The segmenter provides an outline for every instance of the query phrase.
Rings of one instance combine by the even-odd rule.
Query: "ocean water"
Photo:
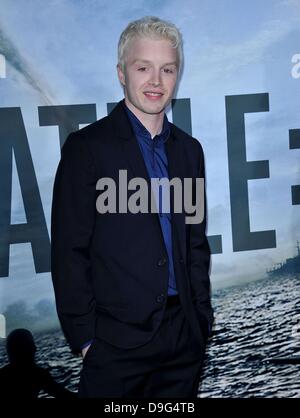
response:
[[[267,278],[241,286],[237,286],[216,291],[213,295],[213,304],[215,311],[214,334],[208,345],[202,379],[199,385],[199,398],[206,398],[220,397],[225,398],[247,398],[251,397],[274,398],[300,398],[300,364],[277,364],[272,362],[272,358],[281,357],[289,358],[300,354],[300,277],[289,277],[282,278]],[[71,355],[60,330],[35,335],[35,339],[38,350],[36,360],[39,365],[48,369],[56,380],[62,383],[70,390],[77,391],[81,363],[81,359]],[[7,362],[3,343],[0,347],[0,366]],[[40,397],[48,397],[41,393]]]
[[[279,398],[287,398],[300,397],[300,364],[274,364],[270,360],[277,357],[290,357],[300,355],[300,277],[289,277],[279,278],[269,278],[241,286],[219,291],[214,296],[213,300],[216,316],[214,334],[207,351],[207,355],[199,397],[250,398],[248,397]]]

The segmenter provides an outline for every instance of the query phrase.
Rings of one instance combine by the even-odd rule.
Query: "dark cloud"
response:
[[[13,330],[17,328],[24,328],[28,329],[33,332],[41,331],[41,330],[57,328],[59,327],[59,323],[57,317],[56,310],[54,302],[49,299],[41,299],[33,308],[29,308],[26,300],[19,300],[7,306],[6,310],[3,313],[6,319],[6,334],[8,334]]]

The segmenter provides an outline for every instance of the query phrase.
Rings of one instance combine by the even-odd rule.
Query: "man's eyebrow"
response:
[[[148,60],[141,59],[137,59],[133,61],[132,64],[140,63],[151,64],[152,62]],[[175,61],[171,62],[163,64],[163,66],[173,65],[177,65],[177,63],[178,62]]]
[[[151,63],[151,61],[142,59],[137,59],[135,60],[134,60],[132,64],[139,63]]]

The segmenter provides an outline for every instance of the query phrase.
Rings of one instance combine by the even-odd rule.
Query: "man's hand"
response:
[[[82,358],[84,359],[85,356],[91,345],[91,344],[87,346],[83,349],[82,350]]]

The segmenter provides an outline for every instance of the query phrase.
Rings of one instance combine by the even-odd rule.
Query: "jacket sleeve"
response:
[[[62,153],[56,174],[54,183],[51,218],[51,273],[55,293],[57,313],[64,333],[73,353],[79,353],[83,345],[94,337],[95,323],[95,302],[91,280],[90,245],[93,233],[96,208],[96,182],[94,165],[88,147],[83,135],[78,133],[70,133],[62,149]]]
[[[211,253],[206,234],[207,212],[207,208],[205,186],[204,182],[204,193],[203,197],[204,201],[204,216],[202,222],[193,224],[190,225],[190,250],[189,269],[191,282],[194,294],[194,301],[201,327],[205,337],[211,335],[213,320],[213,310],[211,304],[211,290],[209,274]],[[204,156],[202,146],[198,143],[199,148],[198,171],[198,177],[203,178],[205,183],[205,171]]]

